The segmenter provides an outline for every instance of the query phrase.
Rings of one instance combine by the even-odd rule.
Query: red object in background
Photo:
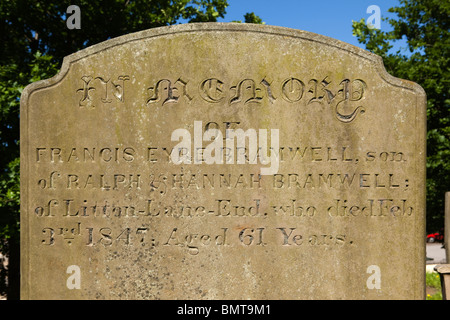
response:
[[[445,236],[441,235],[438,231],[437,233],[428,234],[427,237],[427,242],[442,242],[444,237]]]

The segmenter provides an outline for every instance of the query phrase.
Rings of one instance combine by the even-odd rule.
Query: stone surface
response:
[[[149,30],[110,40],[65,57],[60,74],[51,79],[34,83],[25,88],[21,101],[21,165],[22,299],[423,299],[425,295],[425,92],[415,83],[394,78],[386,72],[379,57],[342,42],[307,32],[277,27],[237,24],[189,24]],[[225,148],[231,138],[226,130],[280,134],[269,139],[273,157],[269,163],[261,155],[265,148],[259,135],[257,158],[250,147]],[[223,145],[223,163],[204,163],[212,147]],[[208,129],[216,129],[217,140],[193,141]],[[189,141],[173,133],[191,133]],[[179,146],[192,147],[189,155]],[[248,156],[239,164],[237,154]],[[185,163],[175,164],[178,154]],[[232,149],[237,156],[228,161]],[[263,173],[271,165],[274,171]]]
[[[444,300],[449,300],[450,294],[450,264],[446,264],[442,265],[436,265],[434,269],[435,271],[439,273],[440,278],[441,282],[442,298]]]

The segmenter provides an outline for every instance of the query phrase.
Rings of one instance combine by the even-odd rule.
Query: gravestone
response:
[[[100,43],[66,57],[58,76],[34,83],[24,89],[21,101],[21,294],[23,299],[423,299],[425,295],[425,92],[416,84],[389,76],[378,56],[342,42],[307,32],[271,26],[214,23],[180,25],[143,31]]]

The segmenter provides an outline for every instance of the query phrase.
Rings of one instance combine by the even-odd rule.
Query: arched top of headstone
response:
[[[27,87],[24,93],[25,97],[31,91],[39,88],[48,86],[61,80],[69,69],[70,65],[105,50],[113,50],[119,47],[133,42],[171,36],[176,34],[183,35],[188,38],[194,34],[202,34],[207,37],[213,34],[227,38],[230,33],[243,33],[253,38],[260,36],[269,36],[276,37],[275,41],[279,41],[281,46],[284,42],[295,41],[301,41],[312,42],[329,50],[339,51],[345,54],[353,55],[371,62],[376,65],[376,69],[380,77],[391,85],[410,89],[424,96],[426,95],[422,88],[414,82],[394,77],[388,73],[384,67],[383,62],[381,57],[368,51],[333,38],[306,31],[276,26],[251,24],[233,23],[190,23],[149,29],[125,35],[96,44],[65,57],[60,72],[54,77],[50,79],[40,81]],[[187,48],[178,48],[184,50]]]

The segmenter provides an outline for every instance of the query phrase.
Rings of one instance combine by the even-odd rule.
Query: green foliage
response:
[[[439,274],[436,272],[427,272],[426,275],[426,282],[427,286],[429,286],[440,290],[441,288],[441,283]]]
[[[247,13],[244,15],[245,23],[261,24],[265,24],[264,23],[260,17],[254,14],[256,13],[252,12],[251,13]]]
[[[0,159],[0,163],[2,170],[0,172],[0,252],[3,252],[7,240],[12,237],[18,240],[19,236],[19,219],[18,215],[20,206],[20,167],[19,138],[20,126],[19,122],[20,96],[24,87],[31,82],[49,78],[56,74],[58,70],[56,63],[52,62],[52,56],[41,56],[40,52],[36,52],[31,58],[30,63],[19,68],[19,64],[0,65],[0,151],[2,155]]]
[[[151,28],[176,24],[182,18],[192,22],[201,22],[216,21],[220,17],[224,17],[228,4],[226,0],[112,0],[85,0],[71,1],[70,4],[79,6],[81,13],[81,29],[70,30],[66,26],[66,22],[63,18],[69,4],[63,1],[30,1],[13,0],[0,2],[0,14],[2,25],[2,45],[0,49],[1,64],[18,61],[29,62],[32,54],[38,51],[45,55],[53,56],[56,61],[61,62],[63,57],[91,45],[119,36],[129,33]]]
[[[443,226],[444,212],[444,195],[446,191],[450,191],[450,99],[449,94],[450,86],[450,28],[450,2],[437,0],[400,0],[400,6],[388,10],[397,15],[396,19],[385,19],[393,29],[389,31],[371,29],[366,26],[364,19],[358,22],[353,21],[353,31],[359,42],[365,44],[366,48],[382,57],[387,71],[397,77],[413,81],[421,85],[427,94],[427,227],[429,232],[438,231]],[[408,48],[408,54],[398,50],[392,53],[393,43],[402,39],[406,39]]]
[[[439,274],[435,272],[427,272],[426,275],[426,285],[427,287],[435,289],[436,293],[432,294],[427,294],[426,300],[442,300],[442,295],[441,282]]]
[[[244,23],[262,24],[265,24],[259,16],[258,16],[253,12],[249,13],[246,13],[244,16]],[[235,20],[231,22],[239,23],[242,23],[242,20]]]
[[[223,18],[226,12],[225,10],[228,5],[227,1],[219,0],[203,0],[199,1],[195,0],[191,1],[191,5],[187,6],[184,11],[182,15],[184,19],[189,19],[189,22],[216,22],[218,17]]]

